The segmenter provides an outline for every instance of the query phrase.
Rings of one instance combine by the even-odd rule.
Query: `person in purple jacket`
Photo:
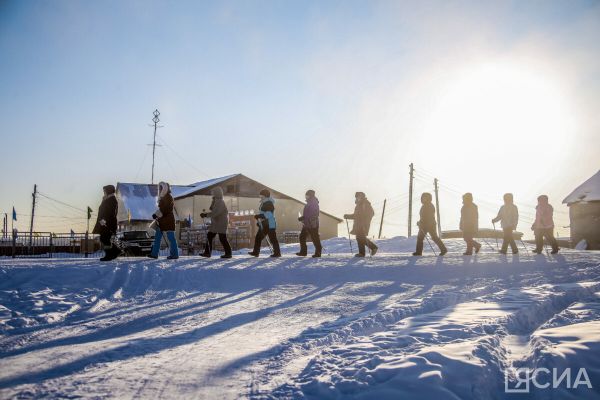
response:
[[[308,190],[305,195],[306,201],[302,216],[298,218],[303,225],[299,238],[300,246],[300,252],[296,253],[297,256],[307,256],[307,245],[306,243],[307,235],[310,235],[315,248],[315,254],[311,257],[316,258],[321,257],[322,249],[319,234],[319,215],[320,213],[319,202],[315,195],[315,190]]]

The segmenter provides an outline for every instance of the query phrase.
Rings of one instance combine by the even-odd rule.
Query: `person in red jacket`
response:
[[[553,207],[549,204],[548,195],[541,195],[537,198],[538,204],[536,207],[536,218],[534,223],[531,228],[534,232],[536,244],[536,248],[533,253],[541,254],[544,242],[544,237],[549,242],[552,248],[551,254],[555,254],[559,252],[558,244],[553,234],[554,225],[553,218]]]

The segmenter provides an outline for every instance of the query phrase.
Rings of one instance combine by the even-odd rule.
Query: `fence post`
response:
[[[49,233],[49,239],[50,237],[49,243],[49,247],[50,257],[51,259],[54,252],[53,238],[53,234],[51,233]]]
[[[16,238],[15,231],[13,228],[12,235],[12,258],[15,258],[16,256]]]
[[[85,258],[88,258],[89,245],[88,240],[89,235],[88,231],[86,231],[85,236]]]

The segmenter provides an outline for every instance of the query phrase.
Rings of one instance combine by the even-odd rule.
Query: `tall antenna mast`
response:
[[[156,108],[153,113],[154,117],[152,120],[154,123],[154,130],[152,155],[152,173],[151,184],[155,183],[154,182],[154,178],[155,158],[156,140],[156,136],[158,125],[160,112]]]

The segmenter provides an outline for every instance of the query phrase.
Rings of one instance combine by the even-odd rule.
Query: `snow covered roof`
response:
[[[600,169],[599,171],[583,183],[564,199],[563,203],[569,204],[581,201],[600,201]]]
[[[158,184],[121,183],[117,183],[117,192],[120,204],[119,211],[119,221],[129,220],[129,212],[131,220],[151,220],[151,217],[157,208],[158,194]],[[172,185],[171,189],[174,199],[184,197],[199,190],[201,190],[220,183],[237,175],[234,174],[222,177],[194,183],[190,185]]]
[[[185,197],[199,190],[205,189],[212,186],[223,182],[236,176],[240,174],[234,174],[226,176],[207,180],[194,183],[190,185],[183,187],[178,187],[176,191],[172,187],[172,192],[174,199],[178,198]]]

